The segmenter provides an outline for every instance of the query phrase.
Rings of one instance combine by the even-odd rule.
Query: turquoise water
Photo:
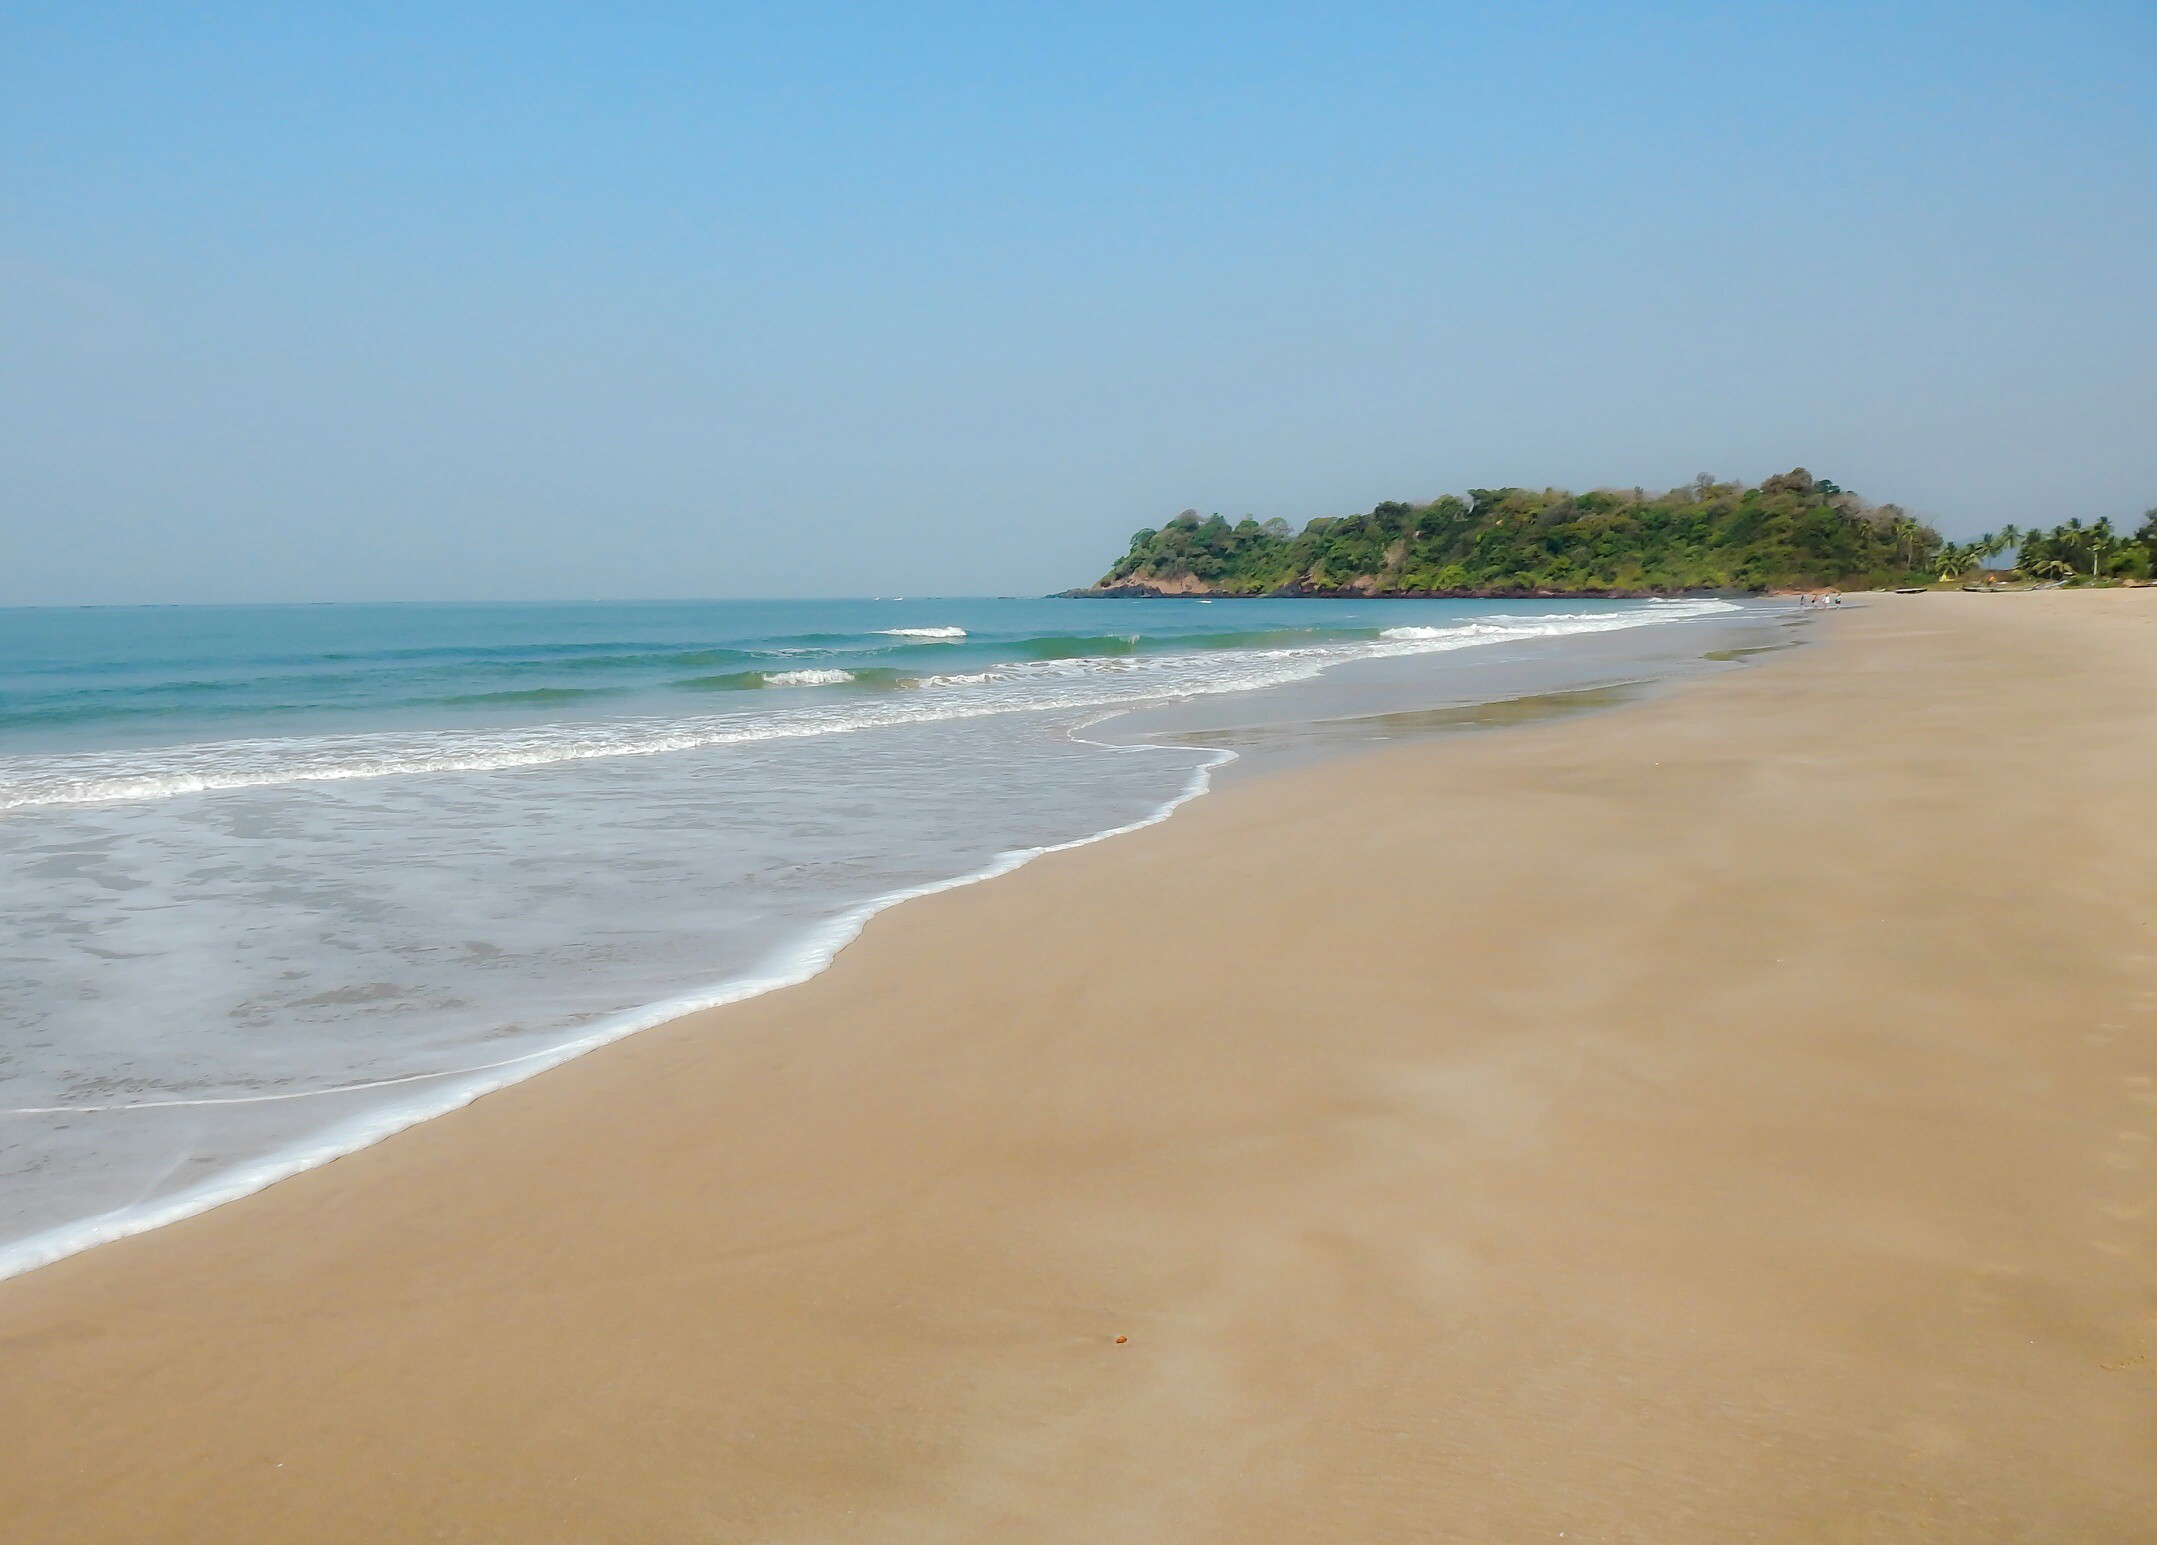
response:
[[[185,739],[714,711],[737,694],[805,685],[843,685],[858,694],[903,689],[992,668],[1371,640],[1398,625],[1445,625],[1493,609],[1486,603],[1280,603],[1027,600],[850,601],[507,605],[376,605],[0,610],[0,743],[10,750],[95,748]]]
[[[1721,603],[1253,602],[884,599],[880,601],[13,610],[0,617],[0,1274],[199,1210],[653,1022],[810,975],[880,906],[1155,818],[1202,787],[1215,750],[1112,742],[1100,722],[1127,709],[1318,680],[1339,664],[1389,658],[1455,671],[1489,645],[1666,627],[1730,610]]]

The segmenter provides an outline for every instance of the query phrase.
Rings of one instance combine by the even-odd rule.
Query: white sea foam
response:
[[[0,1074],[1,1276],[218,1205],[642,1028],[813,976],[873,913],[900,900],[1003,872],[1033,855],[1149,824],[1205,788],[1210,752],[1100,743],[1059,734],[1132,705],[1303,681],[1339,663],[1688,620],[1733,608],[1686,601],[1656,608],[1511,615],[1270,648],[1017,660],[924,680],[904,694],[815,693],[710,715],[535,726],[252,740],[0,759],[0,915],[0,934],[26,941],[0,982],[0,1019],[27,1029]]]
[[[934,626],[913,628],[897,628],[873,630],[881,636],[944,640],[954,640],[966,638],[968,634],[965,628],[954,626]]]
[[[1735,610],[1733,603],[1700,599],[1624,611],[1496,616],[1452,627],[1390,627],[1376,640],[1229,651],[1088,657],[1012,663],[983,672],[926,678],[912,694],[784,709],[500,728],[225,741],[109,752],[0,757],[0,811],[46,806],[160,799],[219,790],[410,775],[510,770],[598,758],[648,756],[707,747],[857,732],[903,724],[1251,690],[1307,678],[1345,661],[1445,651],[1491,643],[1651,626]],[[806,670],[775,673],[765,679],[776,685],[836,684],[847,672]]]
[[[1442,642],[1471,643],[1505,639],[1623,630],[1658,623],[1717,614],[1738,609],[1734,603],[1712,600],[1658,599],[1655,613],[1646,610],[1516,614],[1496,613],[1468,622],[1445,626],[1400,626],[1382,630],[1381,639],[1397,642]]]
[[[1205,754],[1178,791],[1139,819],[1065,841],[1006,851],[970,872],[877,895],[835,916],[752,973],[610,1016],[557,1045],[520,1057],[424,1078],[385,1080],[275,1098],[296,1099],[425,1082],[425,1090],[377,1106],[254,1161],[232,1167],[186,1189],[67,1222],[0,1245],[0,1280],[105,1243],[181,1221],[353,1152],[616,1041],[688,1014],[732,1004],[808,980],[821,972],[873,917],[898,903],[970,885],[1008,873],[1039,856],[1073,849],[1156,825],[1209,787],[1212,770],[1236,755],[1225,750]],[[245,1100],[147,1101],[114,1109],[245,1104]],[[1073,732],[1071,738],[1106,753],[1127,754],[1161,748],[1094,741]],[[0,1110],[0,1116],[49,1114],[49,1107]],[[67,1107],[72,1113],[87,1114],[93,1107]]]
[[[798,686],[843,684],[856,680],[852,672],[841,669],[800,669],[765,674],[763,679],[768,686]]]

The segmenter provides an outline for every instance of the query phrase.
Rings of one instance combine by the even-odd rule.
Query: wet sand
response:
[[[2146,1540],[2157,1526],[2157,591],[1867,598],[1756,665],[1604,713],[1398,744],[1235,784],[1157,827],[888,912],[816,982],[638,1037],[242,1202],[0,1284],[0,1536],[9,1540],[1314,1541]]]

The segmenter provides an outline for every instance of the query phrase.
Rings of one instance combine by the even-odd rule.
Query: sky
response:
[[[1035,593],[1091,581],[1138,530],[1187,508],[1295,522],[1478,486],[1673,486],[1703,472],[1750,481],[1795,465],[1924,514],[1950,536],[2078,516],[2136,523],[2157,490],[2157,6],[2131,4],[815,5],[47,6],[0,0],[0,604]]]

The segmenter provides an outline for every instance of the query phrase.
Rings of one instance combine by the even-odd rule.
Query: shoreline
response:
[[[879,917],[829,969],[794,990],[675,1021],[230,1206],[0,1284],[0,1485],[27,1536],[894,1539],[1732,1538],[2130,1538],[2157,1516],[2144,1445],[2157,1420],[2148,1192],[2153,838],[2133,823],[2157,729],[2141,709],[2157,620],[2129,600],[2002,609],[1880,601],[1845,611],[1813,647],[1520,735],[1429,738],[1242,781],[1125,843],[1095,844]]]
[[[56,1225],[0,1244],[0,1282],[99,1247],[186,1221],[365,1149],[627,1038],[696,1014],[723,1008],[807,982],[823,972],[876,916],[898,905],[1006,875],[1037,858],[1130,834],[1167,820],[1177,809],[1210,791],[1215,773],[1240,759],[1236,750],[1175,736],[1175,745],[1149,740],[1090,740],[1082,731],[1103,723],[1140,722],[1179,710],[1173,703],[1139,702],[1081,722],[1070,736],[1109,751],[1180,749],[1207,753],[1179,790],[1138,819],[1056,843],[1007,850],[968,871],[864,898],[818,924],[790,945],[730,977],[608,1013],[561,1042],[494,1063],[330,1087],[247,1096],[149,1100],[116,1106],[61,1106],[0,1110],[0,1117],[38,1114],[95,1116],[147,1109],[243,1106],[342,1096],[408,1084],[428,1086],[409,1102],[351,1113],[301,1140],[163,1197]],[[1569,646],[1590,639],[1662,631],[1657,625],[1639,626],[1545,640]],[[1229,700],[1266,699],[1277,687],[1214,695]],[[1361,662],[1322,670],[1306,687]],[[1451,656],[1404,656],[1409,664]],[[1498,696],[1481,707],[1509,701]]]
[[[1139,820],[1057,844],[1007,851],[971,872],[874,896],[828,920],[787,951],[778,963],[753,968],[751,973],[608,1015],[564,1044],[481,1067],[404,1076],[375,1083],[229,1099],[151,1101],[119,1110],[259,1103],[339,1095],[407,1083],[442,1081],[448,1086],[426,1101],[348,1118],[298,1148],[281,1150],[242,1170],[221,1175],[118,1218],[108,1212],[0,1245],[0,1283],[105,1245],[179,1224],[351,1155],[637,1034],[806,983],[825,971],[877,915],[901,904],[995,879],[1049,854],[1080,848],[1157,825],[1209,790],[1212,772],[1237,756],[1226,749],[1194,770],[1182,791]],[[106,1114],[107,1107],[53,1107],[49,1113]],[[504,1076],[472,1080],[470,1075],[512,1070]]]

